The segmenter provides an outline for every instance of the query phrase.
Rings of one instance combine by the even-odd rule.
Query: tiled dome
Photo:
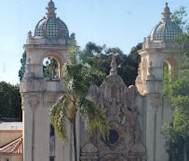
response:
[[[68,29],[66,25],[61,19],[56,17],[55,11],[56,9],[54,5],[54,2],[52,0],[48,3],[48,7],[46,9],[48,10],[47,17],[45,17],[41,20],[40,20],[36,26],[34,36],[37,36],[52,39],[56,39],[60,38],[67,39],[69,38],[69,34]]]
[[[166,4],[166,5],[164,9],[164,12],[162,13],[163,17],[161,22],[157,25],[155,26],[150,35],[150,39],[155,41],[174,41],[175,37],[181,33],[182,32],[180,28],[174,23],[171,20],[170,15],[171,13],[167,3]]]

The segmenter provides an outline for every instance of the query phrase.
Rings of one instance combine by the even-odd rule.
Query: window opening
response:
[[[45,78],[54,79],[59,78],[59,65],[57,61],[52,57],[46,57],[43,61],[43,75]]]

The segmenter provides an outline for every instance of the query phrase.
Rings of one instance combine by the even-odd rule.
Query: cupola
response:
[[[55,10],[56,10],[54,2],[51,0],[49,1],[47,8],[46,6],[47,12],[47,16],[40,20],[37,24],[35,28],[34,37],[44,38],[51,39],[65,39],[65,40],[69,39],[69,33],[68,29],[66,25],[61,19],[56,17],[56,15]]]
[[[171,14],[170,10],[168,6],[168,2],[167,4],[166,2],[164,10],[162,14],[163,15],[162,20],[161,22],[154,27],[150,35],[150,40],[153,41],[174,41],[176,36],[180,34],[182,32],[178,25],[177,25],[173,22],[172,21],[170,16]]]

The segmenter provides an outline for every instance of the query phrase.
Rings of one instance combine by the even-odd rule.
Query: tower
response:
[[[165,148],[165,138],[162,133],[162,128],[165,123],[170,123],[171,121],[172,108],[168,99],[162,96],[163,74],[163,70],[165,62],[166,63],[170,72],[172,68],[177,70],[181,67],[183,56],[181,50],[179,46],[175,40],[176,36],[181,33],[181,29],[177,25],[173,23],[170,17],[171,13],[167,3],[166,4],[162,14],[163,16],[161,22],[158,23],[147,38],[145,38],[142,49],[138,52],[141,57],[141,62],[139,66],[138,75],[136,81],[136,85],[140,93],[143,97],[143,101],[145,108],[144,123],[145,121],[145,144],[147,151],[147,161],[168,161],[168,155]]]
[[[33,36],[30,30],[24,48],[26,51],[26,67],[24,76],[20,86],[20,90],[22,99],[23,121],[24,125],[23,133],[24,141],[24,151],[23,155],[24,161],[55,161],[62,160],[63,156],[67,155],[62,153],[64,147],[65,148],[59,138],[55,136],[54,130],[50,123],[48,111],[48,107],[52,105],[63,92],[64,94],[63,83],[64,82],[63,77],[62,67],[69,59],[69,45],[68,43],[70,39],[68,29],[66,25],[60,18],[56,17],[55,9],[56,10],[54,2],[50,0],[47,7],[47,15],[40,20],[37,24],[35,28],[34,34]],[[52,58],[57,61],[58,67],[58,72],[57,76],[50,79],[45,77],[43,72],[44,68],[43,60],[46,58]]]
[[[139,66],[138,76],[136,80],[136,84],[141,94],[150,93],[161,93],[163,76],[163,67],[164,63],[168,64],[169,69],[180,68],[182,61],[182,53],[178,44],[176,43],[175,38],[181,33],[181,29],[174,23],[172,22],[170,17],[171,13],[167,3],[162,14],[163,15],[162,19],[153,29],[150,34],[147,38],[145,38],[143,45],[142,50],[139,51],[139,55],[141,56],[141,62]]]

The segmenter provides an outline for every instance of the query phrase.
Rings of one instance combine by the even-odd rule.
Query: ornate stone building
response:
[[[64,80],[62,76],[62,65],[69,60],[69,47],[68,42],[70,39],[68,29],[65,23],[61,19],[57,17],[55,11],[56,9],[53,1],[50,0],[47,7],[47,15],[38,22],[36,26],[34,34],[32,36],[32,32],[29,32],[24,48],[26,52],[26,70],[23,79],[21,83],[20,90],[22,99],[23,121],[24,125],[23,130],[23,150],[24,148],[23,157],[24,161],[43,161],[63,160],[63,158],[66,158],[69,153],[64,147],[63,143],[55,133],[53,128],[50,124],[49,116],[48,112],[49,107],[64,93],[63,84]],[[48,57],[55,59],[58,63],[58,74],[57,78],[50,79],[44,78],[43,71],[43,65],[45,58],[50,58]]]
[[[161,94],[163,75],[163,69],[164,63],[168,64],[169,69],[175,68],[179,70],[182,60],[182,54],[179,47],[174,41],[174,37],[182,31],[171,21],[169,8],[166,3],[163,13],[162,21],[153,29],[149,37],[145,38],[142,49],[138,52],[141,56],[141,61],[135,85],[127,87],[121,77],[117,73],[117,67],[115,58],[112,59],[111,69],[110,74],[100,87],[94,85],[89,90],[87,98],[97,104],[107,115],[110,122],[110,135],[108,140],[103,139],[97,131],[90,136],[87,133],[82,121],[78,118],[77,127],[79,144],[77,148],[79,153],[78,158],[82,161],[168,161],[168,155],[165,148],[165,139],[162,133],[162,125],[171,121],[171,110],[170,102],[165,98]],[[69,130],[68,124],[69,142],[64,144],[56,134],[50,123],[48,112],[48,107],[52,105],[65,91],[63,87],[64,78],[62,72],[62,65],[69,61],[69,47],[68,42],[72,37],[69,36],[68,28],[62,20],[56,17],[55,11],[56,9],[52,0],[48,4],[47,11],[47,16],[39,21],[35,29],[34,36],[30,31],[24,47],[26,51],[26,71],[20,88],[22,99],[23,121],[24,123],[23,136],[24,161],[74,161],[69,158],[73,155],[69,145],[72,144],[72,135]],[[59,77],[55,79],[45,79],[43,73],[43,60],[47,57],[51,57],[58,61],[59,69]]]
[[[117,160],[118,161],[146,161],[146,150],[141,140],[141,135],[140,118],[141,116],[138,107],[139,102],[140,104],[140,96],[137,90],[136,86],[127,87],[121,77],[117,73],[117,67],[116,62],[114,56],[111,65],[111,69],[110,74],[107,79],[100,87],[92,86],[89,91],[87,98],[98,105],[107,115],[110,123],[110,134],[109,139],[105,140],[97,131],[87,142],[87,144],[84,144],[84,140],[80,143],[85,145],[83,145],[81,156],[82,155],[81,161],[85,161],[88,156],[84,151],[87,146],[95,146],[98,151],[96,152],[98,157],[98,161],[109,161],[109,160],[113,161]]]

